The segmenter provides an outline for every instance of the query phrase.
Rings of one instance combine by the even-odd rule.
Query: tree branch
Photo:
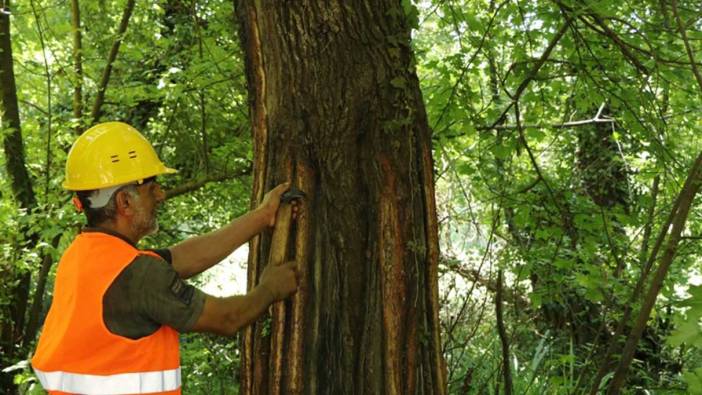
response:
[[[82,35],[80,23],[80,13],[79,0],[71,0],[72,14],[73,49],[73,57],[75,77],[73,100],[73,111],[76,124],[74,131],[78,135],[82,134],[83,128],[83,124],[82,120],[83,114],[82,90],[83,80],[82,57]]]
[[[37,279],[37,283],[32,300],[31,306],[29,311],[28,322],[24,332],[23,341],[23,346],[26,347],[34,341],[39,327],[45,293],[46,286],[50,270],[54,262],[52,258],[51,251],[46,251],[42,254],[41,267]],[[56,249],[63,233],[59,233],[52,238],[51,243],[51,248]]]
[[[702,180],[701,174],[702,170],[702,153],[700,153],[694,163],[687,178],[680,195],[680,205],[677,210],[670,235],[663,255],[660,260],[659,266],[644,299],[640,312],[623,348],[617,369],[606,394],[611,395],[618,394],[625,381],[627,372],[632,360],[637,345],[645,328],[658,295],[675,256],[684,227],[691,207],[695,197],[700,188]]]
[[[488,126],[481,126],[476,129],[480,131],[493,130],[515,130],[520,128],[525,129],[531,129],[554,128],[554,129],[576,127],[601,123],[613,123],[617,121],[614,118],[606,116],[601,116],[602,105],[596,116],[590,119],[565,122],[560,124],[538,124],[516,125],[496,125],[492,127]]]
[[[52,79],[46,54],[46,47],[44,38],[44,34],[38,12],[37,12],[34,1],[30,0],[30,6],[34,15],[39,39],[42,51],[47,89],[47,104],[48,114],[46,114],[47,122],[47,143],[46,150],[45,173],[44,198],[48,201],[48,197],[50,178],[51,159],[52,159],[51,151],[52,123]]]
[[[687,36],[686,30],[679,15],[677,4],[677,0],[672,0],[671,3],[672,9],[678,28],[680,34],[685,46],[688,57],[690,60],[690,65],[695,76],[697,82],[700,89],[700,93],[702,93],[702,77],[695,61],[695,56],[692,48],[690,45],[689,40]]]
[[[646,75],[651,73],[629,49],[630,45],[620,38],[618,34],[609,27],[599,14],[593,11],[589,4],[585,3],[585,6],[588,10],[587,15],[593,19],[594,23],[603,30],[596,29],[586,20],[584,15],[579,15],[578,18],[595,32],[609,38],[620,50],[623,55],[642,73]],[[555,0],[556,4],[562,9],[572,13],[574,11],[572,7],[564,4],[560,0]]]
[[[105,68],[101,77],[91,115],[91,122],[94,123],[98,121],[101,114],[101,110],[104,100],[105,94],[110,77],[113,65],[119,51],[120,46],[127,28],[135,3],[135,0],[128,0],[124,10],[117,34],[110,51]]]
[[[512,377],[510,363],[509,343],[504,322],[502,303],[503,303],[503,270],[499,268],[498,272],[496,296],[495,299],[497,326],[502,348],[502,362],[504,385],[504,391],[505,395],[512,395]]]
[[[252,168],[250,166],[235,173],[217,175],[215,176],[211,175],[195,180],[190,181],[166,191],[166,199],[170,199],[196,190],[212,182],[220,182],[240,177],[251,174]]]
[[[536,76],[543,65],[545,64],[554,48],[569,28],[569,24],[567,21],[556,33],[539,59],[526,77],[519,86],[512,96],[512,102],[507,107],[488,129],[488,130],[492,130],[499,124],[503,123],[508,113],[518,100],[530,83]]]

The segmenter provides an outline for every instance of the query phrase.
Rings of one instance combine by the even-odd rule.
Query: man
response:
[[[274,223],[281,196],[289,184],[283,184],[269,191],[258,208],[238,218],[219,230],[186,240],[168,249],[149,251],[139,250],[136,245],[141,238],[157,230],[156,209],[166,196],[154,177],[176,172],[163,164],[148,141],[131,126],[116,121],[94,126],[77,139],[68,155],[64,188],[76,192],[74,203],[86,213],[88,225],[75,239],[65,252],[58,266],[53,300],[32,363],[42,386],[51,394],[133,394],[140,393],[181,394],[178,333],[195,331],[232,335],[261,315],[271,303],[281,300],[296,291],[295,262],[264,268],[259,285],[245,295],[220,298],[207,295],[182,281],[213,266],[246,241]]]

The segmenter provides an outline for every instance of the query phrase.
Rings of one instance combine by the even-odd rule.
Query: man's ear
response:
[[[129,215],[133,213],[133,202],[131,194],[125,190],[121,190],[116,192],[115,199],[115,207],[118,213],[124,215]]]

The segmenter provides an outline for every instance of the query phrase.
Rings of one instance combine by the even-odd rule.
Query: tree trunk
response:
[[[266,316],[244,331],[241,393],[246,394],[282,393],[331,394],[444,394],[446,385],[439,335],[437,278],[438,242],[430,135],[410,45],[410,30],[401,2],[359,0],[326,2],[311,0],[284,3],[243,0],[236,3],[247,69],[255,154],[253,204],[260,202],[265,191],[287,179],[307,194],[290,240],[288,258],[298,261],[301,282],[298,293],[285,304],[282,319]],[[249,288],[253,285],[268,259],[271,235],[263,235],[252,240],[249,261]],[[282,333],[282,364],[272,356],[271,333]]]
[[[23,140],[22,138],[13,64],[10,30],[10,16],[0,12],[0,114],[0,129],[2,137],[7,175],[18,207],[28,211],[35,207],[36,201],[29,174],[25,165]],[[12,262],[8,265],[0,265],[0,276],[9,289],[5,289],[2,293],[8,296],[10,300],[3,300],[3,310],[0,314],[3,318],[0,328],[0,364],[4,366],[13,360],[16,346],[20,343],[24,325],[24,320],[29,292],[30,276],[26,271],[18,271]],[[11,375],[3,373],[0,376],[0,393],[13,393],[14,389]],[[19,230],[32,246],[36,245],[37,235],[30,235],[26,228]],[[9,1],[5,1],[5,7],[10,8]]]

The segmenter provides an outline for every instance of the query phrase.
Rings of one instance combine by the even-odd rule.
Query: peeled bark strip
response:
[[[400,353],[403,337],[403,303],[406,299],[404,260],[404,247],[406,243],[401,237],[402,233],[395,192],[397,188],[394,172],[386,158],[379,158],[383,171],[385,188],[381,193],[379,202],[380,210],[379,249],[380,253],[381,293],[383,300],[384,350],[387,394],[399,394],[402,386],[401,363]]]
[[[253,141],[254,161],[253,170],[254,174],[253,181],[252,204],[251,209],[255,208],[262,200],[264,195],[264,183],[266,175],[266,154],[267,138],[265,101],[266,87],[265,75],[263,70],[260,39],[258,29],[257,15],[254,8],[248,7],[242,11],[249,22],[241,25],[241,30],[242,42],[247,44],[245,51],[248,57],[246,65],[249,82],[249,99],[251,103],[251,116],[253,127],[256,132]],[[257,324],[244,328],[241,347],[242,351],[242,378],[240,390],[242,394],[249,395],[254,393],[254,346],[255,330],[261,331],[260,325]],[[261,258],[261,236],[255,236],[250,243],[247,276],[247,289],[251,289],[255,286],[259,271],[256,264]]]
[[[298,292],[292,297],[292,304],[290,346],[285,364],[287,373],[285,386],[289,394],[299,394],[303,393],[304,374],[303,369],[305,351],[304,342],[305,324],[304,320],[309,289],[310,273],[305,263],[310,261],[311,243],[311,222],[307,213],[311,212],[314,203],[312,194],[315,188],[314,183],[314,174],[311,168],[304,164],[298,164],[296,171],[298,188],[306,195],[305,199],[299,202],[300,208],[300,214],[296,220],[295,259],[298,264],[298,271],[299,277]]]
[[[263,192],[288,179],[291,157],[296,167],[294,183],[306,193],[299,220],[293,226],[294,252],[301,276],[299,293],[286,302],[285,316],[263,317],[244,334],[242,369],[242,394],[444,394],[446,383],[440,344],[438,312],[438,237],[432,173],[431,138],[411,52],[410,33],[400,1],[277,1],[243,0],[236,3],[246,61],[255,154],[254,175],[254,204],[260,201]],[[253,241],[249,261],[250,287],[257,282],[258,273],[269,260],[271,234],[265,234]]]
[[[272,326],[270,381],[272,394],[280,394],[283,366],[283,347],[285,339],[285,321],[286,315],[285,302],[281,301],[276,303],[272,307],[273,315]],[[280,265],[285,262],[289,238],[292,219],[292,205],[284,203],[279,207],[276,219],[275,229],[272,236],[271,248],[268,265]]]

